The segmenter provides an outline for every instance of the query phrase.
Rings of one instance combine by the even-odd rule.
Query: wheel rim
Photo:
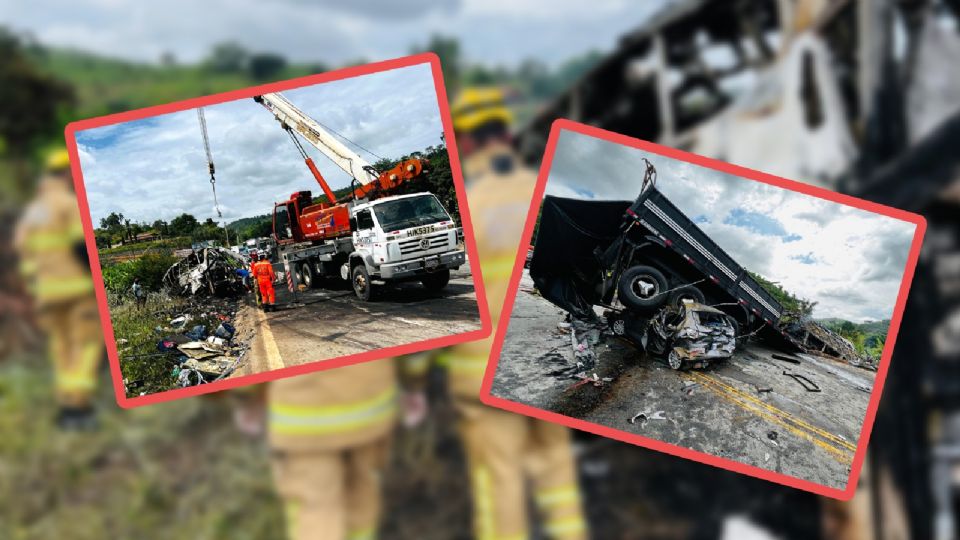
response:
[[[625,331],[625,323],[622,319],[618,319],[614,321],[612,329],[616,335],[624,335]]]
[[[673,350],[671,350],[668,356],[668,362],[671,369],[677,370],[682,366],[682,361],[678,354]]]
[[[366,280],[362,274],[360,274],[355,277],[354,281],[355,289],[360,293],[365,293],[367,286]]]
[[[631,287],[634,293],[641,299],[649,299],[659,294],[659,285],[656,280],[655,280],[649,276],[639,276],[633,280],[632,287]]]

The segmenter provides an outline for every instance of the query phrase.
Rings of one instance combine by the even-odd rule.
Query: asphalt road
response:
[[[468,265],[453,273],[449,285],[439,293],[429,293],[418,282],[380,288],[374,301],[361,302],[345,282],[331,289],[321,288],[291,294],[282,282],[276,285],[278,308],[273,312],[263,312],[253,306],[252,296],[248,296],[245,306],[238,315],[238,331],[253,333],[251,347],[242,366],[234,373],[235,377],[323,360],[475,330],[481,327],[472,279]]]
[[[844,488],[869,399],[875,373],[826,358],[802,355],[799,365],[772,359],[773,351],[752,340],[729,361],[701,370],[672,371],[666,364],[612,335],[605,335],[596,349],[599,357],[597,377],[614,379],[600,386],[582,384],[559,371],[573,364],[569,335],[557,329],[563,313],[535,293],[526,274],[517,298],[492,389],[494,395],[595,423],[837,488]],[[820,392],[808,392],[784,371],[804,375],[820,387]],[[643,412],[632,424],[629,419]]]

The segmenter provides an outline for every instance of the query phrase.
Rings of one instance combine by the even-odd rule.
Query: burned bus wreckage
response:
[[[517,135],[517,145],[528,163],[539,161],[554,118],[565,118],[814,184],[924,215],[928,223],[925,245],[915,274],[871,440],[866,469],[874,476],[866,490],[871,521],[905,538],[957,537],[956,495],[960,486],[951,472],[960,460],[960,348],[956,321],[960,319],[960,174],[960,80],[955,69],[960,63],[960,3],[956,0],[762,0],[754,2],[683,0],[670,3],[642,26],[621,37],[618,47],[543,108]],[[843,356],[847,345],[824,328],[792,323],[783,328],[790,339],[811,348]],[[596,296],[579,272],[566,282],[552,285],[572,298]],[[608,216],[609,226],[580,241],[606,242],[616,233],[624,203]],[[776,531],[789,537],[804,529],[809,520]],[[577,265],[595,264],[584,257]]]

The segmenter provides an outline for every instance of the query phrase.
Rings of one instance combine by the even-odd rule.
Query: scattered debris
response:
[[[767,437],[775,446],[779,446],[778,437],[778,433],[774,431],[770,431],[767,433]]]
[[[653,412],[649,411],[646,411],[638,413],[629,419],[628,422],[632,424],[636,424],[636,421],[639,420],[642,426],[647,420],[666,420],[665,411],[661,410]]]
[[[755,386],[757,393],[767,393],[772,392],[773,388],[771,387],[763,387]]]
[[[601,332],[606,324],[596,320],[584,320],[575,318],[571,318],[570,322],[571,326],[570,332],[575,364],[578,373],[591,369],[596,365],[596,356],[593,347],[599,343]]]
[[[806,391],[811,392],[821,392],[820,387],[810,379],[802,375],[788,372],[789,371],[783,371],[783,375],[789,376],[795,380],[803,386]]]
[[[785,335],[797,348],[806,353],[837,358],[856,366],[866,365],[870,364],[870,359],[859,353],[850,341],[813,320],[805,319],[806,320],[791,323],[785,326]]]
[[[225,248],[204,248],[194,251],[169,268],[163,278],[163,284],[176,294],[183,296],[191,295],[212,296],[233,296],[241,294],[244,290],[242,280],[235,271],[244,267],[244,263],[240,256]]]
[[[772,354],[772,358],[775,359],[784,361],[789,362],[795,364],[800,364],[801,362],[799,358],[793,357],[777,354]]]

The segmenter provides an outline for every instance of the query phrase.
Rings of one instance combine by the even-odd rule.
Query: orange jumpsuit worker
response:
[[[77,200],[73,190],[67,150],[61,149],[48,156],[45,173],[39,184],[37,193],[24,211],[18,223],[14,237],[14,244],[20,256],[20,272],[33,298],[39,324],[48,336],[49,350],[54,372],[54,388],[59,409],[56,423],[63,429],[80,430],[94,428],[96,424],[92,400],[96,387],[97,369],[103,355],[104,343]]]
[[[259,258],[258,256],[259,252],[257,250],[253,250],[249,253],[250,257],[250,269],[249,267],[250,275],[251,287],[254,293],[256,305],[259,307],[261,304],[261,299],[259,286],[256,280],[254,266]]]
[[[269,260],[264,258],[262,260],[258,254],[254,254],[253,257],[255,261],[253,265],[253,270],[254,276],[257,282],[263,307],[265,311],[273,311],[275,306],[275,291],[273,285],[275,278],[273,267]]]
[[[587,529],[582,510],[569,429],[564,427],[485,406],[479,400],[480,387],[492,344],[492,338],[451,347],[442,353],[441,362],[446,363],[450,388],[459,417],[459,432],[466,451],[472,487],[475,537],[479,540],[496,539],[523,539],[528,537],[527,500],[532,496],[544,531],[549,538],[579,540],[587,537]],[[509,143],[508,127],[512,116],[505,106],[502,93],[496,89],[465,89],[451,107],[461,155],[484,284],[493,324],[497,324],[535,185],[536,174],[520,165]]]

